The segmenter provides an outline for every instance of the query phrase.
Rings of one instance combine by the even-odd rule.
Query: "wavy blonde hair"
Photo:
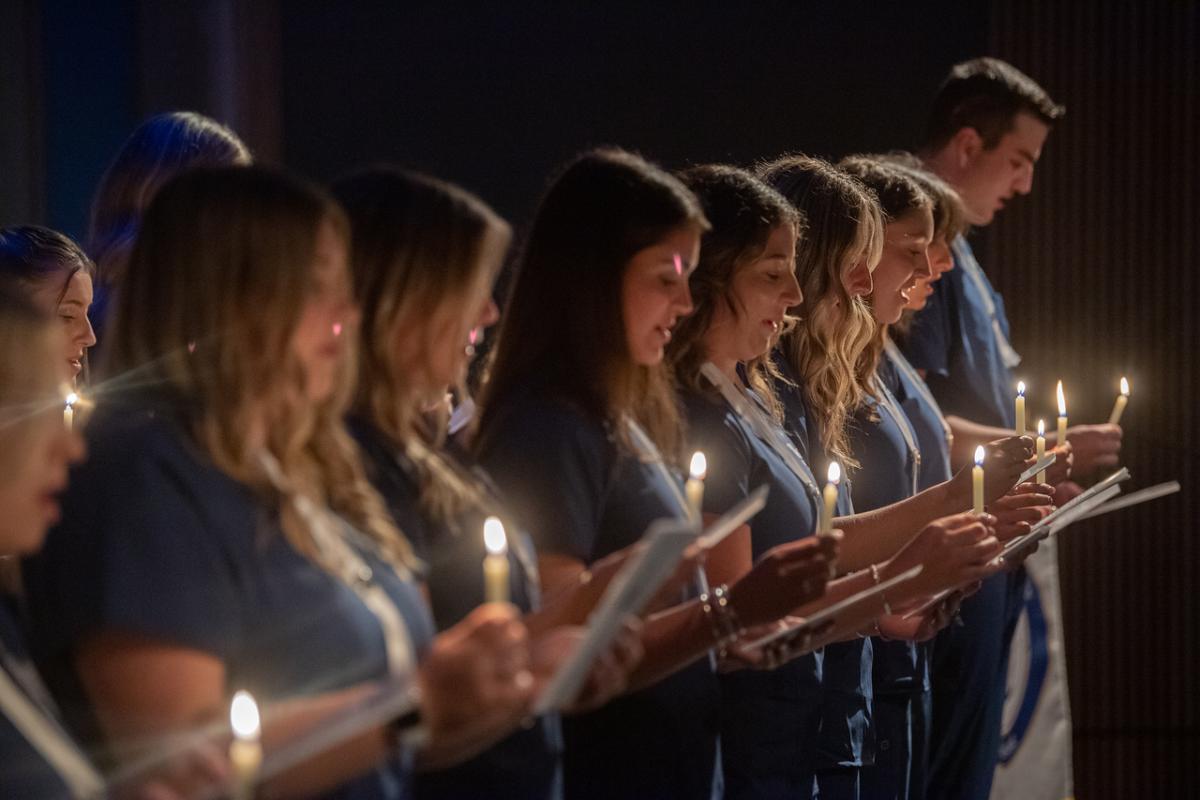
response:
[[[422,504],[441,519],[449,519],[469,498],[457,497],[456,482],[440,479],[442,466],[431,462],[438,456],[422,445],[440,446],[445,433],[443,424],[430,424],[426,409],[439,400],[447,387],[432,385],[428,355],[438,341],[466,342],[482,304],[486,301],[511,241],[511,227],[479,198],[452,184],[423,175],[387,167],[374,167],[335,182],[334,193],[348,213],[352,234],[352,262],[356,298],[362,310],[359,356],[360,373],[353,408],[408,454],[421,473]]]
[[[851,455],[847,432],[849,417],[862,400],[863,389],[856,376],[856,366],[876,329],[873,317],[863,298],[851,297],[845,287],[846,277],[863,260],[873,269],[882,255],[882,219],[879,207],[867,187],[822,159],[791,154],[758,166],[758,175],[790,201],[804,217],[808,228],[797,246],[796,274],[804,296],[797,319],[780,341],[780,351],[800,381],[810,411],[821,423],[821,444],[826,453],[852,468],[859,464]]]
[[[147,211],[113,321],[107,392],[146,383],[164,386],[179,405],[195,439],[219,469],[258,492],[278,510],[284,536],[301,553],[332,572],[291,500],[297,495],[329,507],[357,527],[397,569],[417,565],[407,539],[393,526],[380,498],[367,482],[356,448],[343,424],[354,376],[354,332],[349,324],[342,338],[344,352],[334,393],[315,404],[305,396],[303,367],[290,344],[313,289],[316,239],[321,226],[329,224],[343,242],[349,241],[347,221],[335,202],[313,185],[259,166],[193,170],[165,186]],[[287,486],[274,487],[259,460],[261,446],[277,459]],[[264,410],[269,410],[261,444],[247,434],[264,420]]]

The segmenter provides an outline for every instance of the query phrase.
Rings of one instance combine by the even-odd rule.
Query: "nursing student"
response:
[[[887,352],[889,326],[897,323],[920,279],[930,277],[928,250],[935,236],[933,202],[920,183],[901,168],[858,155],[841,161],[839,167],[865,184],[878,198],[884,218],[882,257],[872,275],[872,290],[867,299],[878,328],[859,363],[858,383],[864,388],[863,402],[856,408],[850,435],[852,453],[862,466],[860,476],[853,484],[854,507],[865,512],[915,496],[919,491],[923,454],[918,436],[899,399],[904,393],[898,373]],[[925,735],[930,705],[928,664],[930,639],[940,626],[891,617],[880,621],[880,634],[873,638],[873,724],[876,744],[874,764],[863,769],[861,791],[864,798],[924,798]],[[1005,509],[997,534],[1001,542],[1021,534],[1051,509],[1052,488],[1026,484],[992,503],[993,510]],[[943,462],[949,446],[943,437],[942,448],[932,455]]]
[[[16,226],[0,229],[0,276],[14,281],[43,312],[60,322],[64,333],[60,358],[68,370],[67,380],[74,386],[81,381],[87,361],[87,352],[96,344],[96,337],[88,319],[88,312],[92,303],[95,267],[77,244],[64,234],[39,226]]]
[[[162,189],[147,212],[130,260],[111,334],[107,379],[96,387],[97,406],[85,430],[90,459],[75,471],[43,553],[25,566],[34,653],[71,729],[112,763],[137,755],[137,746],[228,718],[232,693],[248,689],[264,707],[266,752],[320,724],[328,714],[358,702],[382,680],[414,680],[423,692],[421,711],[429,742],[416,754],[421,763],[445,764],[478,751],[480,729],[497,737],[519,722],[531,697],[525,631],[510,607],[491,603],[437,638],[416,578],[417,561],[368,481],[342,421],[351,384],[356,313],[349,284],[346,220],[332,199],[300,180],[257,167],[189,171]],[[375,727],[267,784],[272,794],[366,798],[402,797],[412,772],[413,750],[398,723]]]
[[[486,555],[483,532],[486,517],[495,516],[505,523],[509,567],[508,598],[520,609],[530,630],[531,668],[535,678],[548,678],[581,637],[582,628],[554,623],[557,615],[541,603],[536,553],[528,536],[516,525],[486,475],[449,442],[443,397],[463,382],[472,345],[499,316],[490,293],[511,239],[510,227],[480,199],[457,186],[426,176],[389,167],[373,167],[338,180],[332,188],[349,217],[352,234],[352,274],[363,321],[359,347],[359,379],[349,425],[365,456],[369,476],[425,566],[424,579],[438,629],[453,627],[485,601],[481,565]],[[556,715],[524,727],[471,760],[443,770],[418,771],[415,782],[415,797],[456,799],[502,793],[506,798],[549,798],[559,795],[560,732]],[[641,655],[636,632],[630,631],[599,659],[579,707],[597,706],[624,689],[628,673]]]
[[[636,543],[654,520],[688,515],[679,472],[684,440],[676,402],[662,354],[678,322],[693,309],[687,280],[697,261],[701,234],[709,226],[694,195],[675,178],[629,152],[602,148],[582,154],[559,172],[542,200],[520,257],[514,286],[503,315],[483,399],[478,443],[482,461],[503,491],[516,518],[535,540],[544,593],[549,596],[591,579],[589,566]],[[726,590],[711,585],[703,600],[676,596],[673,606],[645,617],[642,635],[645,656],[631,679],[632,692],[595,711],[563,719],[566,798],[687,798],[703,800],[721,795],[717,748],[719,686],[708,651],[736,638],[741,628],[771,622],[822,593],[829,565],[819,548],[770,553]]]
[[[680,327],[667,350],[687,409],[689,444],[710,456],[704,507],[714,514],[742,500],[759,485],[770,487],[766,507],[751,521],[749,533],[731,538],[738,546],[713,555],[706,567],[711,582],[735,579],[766,553],[782,548],[819,547],[814,534],[821,497],[811,470],[787,437],[768,356],[790,308],[803,301],[794,270],[799,216],[783,197],[742,169],[717,165],[689,169],[681,177],[698,196],[713,227],[703,237],[699,264],[690,281],[696,310]],[[820,739],[824,653],[799,651],[786,663],[770,671],[738,671],[722,677],[721,738],[727,796],[740,798],[813,797],[816,750]],[[961,514],[925,531],[889,562],[830,583],[827,597],[796,611],[803,614],[922,562],[929,566],[920,578],[897,588],[891,598],[900,603],[978,573],[997,546],[987,533],[990,522]],[[887,601],[881,601],[853,626],[830,632],[831,638],[857,637],[857,630],[882,612]]]
[[[981,57],[955,66],[937,93],[919,154],[927,168],[951,185],[961,197],[969,224],[986,226],[1011,198],[1031,192],[1034,168],[1051,127],[1065,112],[1037,83],[1011,65],[997,59]],[[937,282],[924,310],[917,314],[903,347],[906,356],[924,377],[953,430],[956,454],[1013,427],[1014,368],[1021,359],[1012,347],[1004,304],[976,259],[965,236],[953,241],[954,267]],[[937,646],[934,667],[934,715],[929,792],[930,797],[986,798],[989,794],[998,752],[1009,646],[1020,611],[1024,577],[1021,571],[994,578],[963,603],[963,626],[950,629]],[[1088,475],[1117,465],[1121,432],[1115,425],[1073,427],[1068,433],[1075,474]]]
[[[785,333],[774,358],[783,379],[777,382],[784,407],[784,424],[810,463],[826,464],[834,458],[851,471],[859,466],[848,450],[848,418],[864,397],[855,370],[876,328],[863,297],[871,291],[871,272],[881,257],[882,223],[878,204],[866,186],[823,160],[802,156],[787,156],[760,167],[760,173],[804,214],[809,226],[797,249],[797,275],[804,292],[796,323]],[[857,797],[860,771],[872,761],[871,700],[872,649],[869,638],[835,644],[826,649],[821,740],[817,748],[818,779],[823,797]],[[846,569],[862,569],[893,555],[932,520],[970,507],[970,474],[964,472],[953,481],[890,506],[836,519],[845,534],[840,562]],[[1032,458],[1032,440],[1012,437],[989,446],[985,496],[991,501],[1007,492]],[[851,513],[851,491],[841,491],[837,514]]]

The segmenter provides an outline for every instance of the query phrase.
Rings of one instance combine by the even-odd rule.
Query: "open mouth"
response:
[[[662,340],[664,345],[670,341],[672,335],[670,327],[656,326],[655,330]]]

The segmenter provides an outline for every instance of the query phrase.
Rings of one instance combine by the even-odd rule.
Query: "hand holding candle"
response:
[[[974,453],[975,466],[972,471],[973,505],[973,510],[975,514],[984,514],[984,475],[983,464],[985,456],[985,451],[983,446],[978,446]]]
[[[685,491],[688,507],[689,516],[697,526],[701,526],[704,488],[704,480],[706,476],[707,466],[706,458],[703,452],[698,451],[693,454],[690,462],[689,477],[685,486]]]
[[[230,711],[230,720],[234,738],[230,744],[229,753],[235,784],[232,796],[237,800],[248,800],[254,796],[254,791],[263,758],[261,739],[261,724],[259,710],[252,696],[247,691],[238,691],[233,698]]]
[[[483,566],[485,586],[485,601],[491,603],[505,603],[509,601],[509,563],[507,555],[507,544],[504,526],[497,517],[488,517],[484,524],[484,539],[487,552]]]
[[[1017,395],[1015,401],[1015,434],[1022,437],[1026,432],[1026,407],[1025,396],[1026,386],[1023,381],[1019,381],[1017,385]]]
[[[1109,424],[1119,424],[1122,415],[1127,405],[1130,392],[1129,384],[1126,378],[1122,377],[1120,381],[1120,393],[1116,399],[1113,409],[1110,415]]]
[[[1045,457],[1045,446],[1046,444],[1044,436],[1045,429],[1044,420],[1039,418],[1037,428],[1036,449],[1036,458],[1039,462]],[[1046,484],[1046,471],[1042,470],[1037,473],[1036,480],[1039,484]]]
[[[1056,444],[1061,446],[1067,442],[1067,427],[1068,419],[1066,409],[1066,404],[1062,381],[1058,380],[1056,392],[1059,414],[1057,422],[1057,440]]]

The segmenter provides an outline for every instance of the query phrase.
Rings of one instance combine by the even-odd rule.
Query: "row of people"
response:
[[[989,430],[987,515],[968,515],[970,484],[936,400],[897,346],[904,316],[933,294],[967,215],[957,193],[911,157],[782,158],[751,171],[715,164],[671,175],[630,152],[602,149],[579,155],[554,178],[524,239],[503,316],[491,296],[511,241],[510,227],[478,198],[444,181],[379,167],[334,182],[331,195],[290,175],[248,165],[245,148],[229,148],[225,167],[175,163],[173,180],[142,168],[151,192],[109,191],[139,159],[118,157],[100,196],[155,197],[119,216],[126,235],[101,274],[103,359],[88,385],[87,460],[75,468],[44,549],[23,563],[21,595],[4,648],[57,728],[59,720],[106,767],[127,762],[140,745],[221,717],[241,687],[265,701],[267,751],[316,727],[388,676],[418,676],[426,741],[416,748],[398,724],[380,727],[270,782],[267,792],[420,797],[925,797],[925,766],[937,763],[933,719],[928,641],[955,617],[961,599],[1001,570],[999,547],[1050,510],[1052,487],[1014,482],[1031,460],[1031,440]],[[0,233],[5,272],[66,292],[29,291],[5,313],[26,328],[3,344],[14,349],[35,331],[61,354],[15,369],[13,382],[40,411],[13,422],[23,433],[37,423],[47,446],[28,450],[22,470],[56,476],[36,487],[27,533],[4,552],[30,555],[53,518],[66,464],[81,457],[78,434],[61,428],[61,390],[95,339],[86,319],[59,313],[71,337],[51,330],[30,304],[60,313],[72,288],[85,312],[95,268],[65,237],[27,227]],[[772,489],[760,515],[708,553],[694,547],[646,611],[593,666],[586,689],[564,713],[526,720],[531,701],[578,644],[597,601],[654,519],[687,516],[678,467],[693,449],[710,456],[703,511],[719,515],[761,484]],[[925,569],[858,617],[784,649],[746,647],[767,626],[810,613],[919,564]],[[482,519],[495,514],[508,522],[512,607],[484,602]],[[193,752],[133,791],[186,793],[222,777],[221,762]],[[813,537],[821,499],[813,469],[833,459],[853,470],[830,538]],[[186,136],[237,138],[193,114],[153,119],[129,144]],[[476,415],[464,380],[474,348],[499,318]],[[26,746],[24,781],[59,781]],[[917,616],[904,613],[946,587],[959,591]],[[1068,480],[1071,446],[1065,442],[1051,482]],[[54,702],[27,667],[31,650]]]

